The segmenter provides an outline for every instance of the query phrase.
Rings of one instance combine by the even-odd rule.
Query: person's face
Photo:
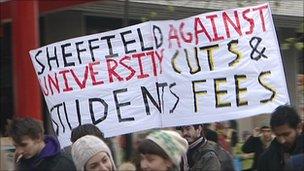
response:
[[[17,157],[21,155],[22,155],[22,158],[28,159],[34,156],[39,153],[42,149],[42,145],[41,145],[43,141],[42,138],[33,139],[28,136],[23,136],[21,139],[20,143],[13,142],[14,146],[15,146],[16,150],[15,152]]]
[[[106,152],[100,152],[96,154],[88,160],[85,166],[85,170],[88,171],[112,171],[112,164],[110,158],[107,154]]]
[[[171,161],[160,156],[152,154],[141,154],[140,166],[143,171],[166,171],[170,169],[168,168],[171,168],[173,164]]]
[[[201,126],[197,129],[194,128],[194,126],[184,126],[182,127],[181,128],[181,133],[182,137],[186,139],[188,142],[190,144],[197,140],[201,135],[202,128],[201,127]]]
[[[285,150],[289,150],[290,149],[295,145],[295,141],[298,135],[299,135],[299,131],[300,130],[289,127],[289,125],[285,124],[284,125],[278,126],[273,128],[273,133],[275,134],[278,141],[278,142],[284,146]]]
[[[265,141],[271,141],[272,137],[272,133],[270,128],[264,128],[260,130],[262,131],[261,132],[263,137]]]

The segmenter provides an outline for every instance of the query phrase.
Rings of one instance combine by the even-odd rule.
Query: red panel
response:
[[[59,10],[63,10],[67,8],[70,8],[74,6],[86,3],[97,1],[98,0],[39,0],[39,13],[43,13],[55,11]],[[11,10],[12,5],[14,0],[11,0],[0,3],[1,14],[0,17],[1,21],[3,20],[7,20],[11,19],[12,15]]]
[[[1,21],[3,20],[7,20],[11,19],[11,1],[6,1],[2,3],[0,3],[0,17]]]
[[[70,8],[74,6],[78,5],[95,1],[98,1],[96,0],[61,0],[57,1],[51,0],[40,0],[39,3],[39,9],[40,13],[53,12],[51,11],[63,10],[67,8]]]
[[[14,102],[15,112],[14,116],[23,117],[30,117],[42,120],[42,110],[40,89],[36,75],[32,64],[29,55],[29,50],[39,47],[39,39],[38,35],[39,31],[38,24],[38,19],[39,15],[38,10],[38,1],[11,1],[12,5],[12,19],[13,61],[13,74],[14,88]]]

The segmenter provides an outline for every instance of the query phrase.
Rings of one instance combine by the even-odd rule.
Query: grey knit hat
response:
[[[73,160],[77,170],[82,171],[84,171],[85,164],[87,163],[89,159],[95,155],[100,152],[106,152],[109,157],[112,165],[112,169],[115,170],[117,170],[116,169],[113,158],[111,154],[111,152],[109,148],[100,138],[90,135],[87,135],[80,138],[72,145],[72,149],[71,152]]]

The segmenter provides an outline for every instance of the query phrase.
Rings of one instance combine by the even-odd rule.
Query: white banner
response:
[[[30,51],[31,58],[39,80],[52,120],[62,146],[69,145],[71,129],[85,123],[92,123],[98,126],[107,137],[119,135],[147,129],[236,119],[270,112],[279,105],[289,103],[289,99],[279,47],[270,9],[269,4],[263,4],[258,6],[239,8],[203,14],[180,20],[152,21],[112,31],[75,38],[55,43]]]

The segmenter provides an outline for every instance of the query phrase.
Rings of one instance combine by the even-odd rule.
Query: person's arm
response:
[[[206,170],[211,171],[217,171],[221,170],[221,165],[219,160],[214,151],[209,151],[204,154],[204,155],[199,158],[199,160],[195,161],[195,164],[190,169],[190,171]]]

